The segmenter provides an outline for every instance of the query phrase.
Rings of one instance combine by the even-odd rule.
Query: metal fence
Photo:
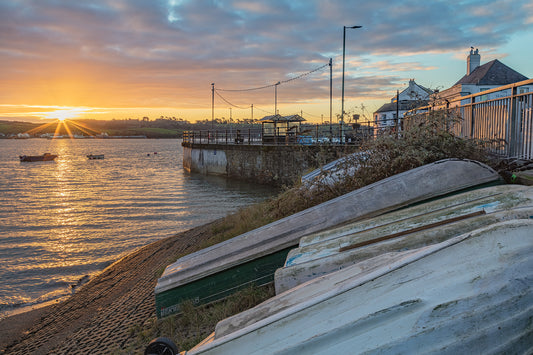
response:
[[[429,111],[447,110],[447,114],[455,115],[459,118],[449,128],[455,135],[465,138],[473,138],[486,141],[489,149],[493,153],[504,158],[529,160],[533,159],[533,79],[503,86],[471,95],[458,98],[445,104],[428,107]],[[409,125],[407,117],[404,124]]]
[[[358,123],[332,124],[303,124],[298,132],[286,132],[280,127],[277,132],[265,132],[261,127],[241,129],[219,129],[207,130],[185,131],[183,134],[183,142],[193,144],[220,144],[227,145],[231,144],[256,145],[307,145],[330,144],[336,145],[343,144],[361,144],[364,140],[374,138],[374,121],[366,121]]]
[[[447,128],[459,137],[480,139],[487,141],[488,147],[491,152],[506,158],[529,160],[533,159],[533,79],[517,83],[499,87],[476,94],[460,97],[453,101],[449,101],[442,105],[432,105],[418,110],[428,110],[425,115],[437,110],[446,110],[450,113],[457,115],[460,119]],[[397,134],[403,129],[409,129],[409,123],[410,117],[405,117],[403,121],[391,126],[382,126],[373,121],[361,121],[357,123],[333,124],[302,124],[300,132],[288,134],[275,134],[271,136],[265,136],[261,127],[241,129],[235,128],[184,132],[183,142],[188,143],[213,144],[245,144],[286,145],[297,144],[304,145],[327,144],[360,144],[365,140],[372,139],[381,134]]]

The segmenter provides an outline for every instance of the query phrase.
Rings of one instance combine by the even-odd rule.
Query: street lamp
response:
[[[341,122],[343,121],[345,112],[344,109],[344,86],[345,66],[345,46],[346,30],[347,28],[352,29],[362,28],[362,26],[350,26],[352,27],[343,26],[343,59],[342,80],[342,89],[341,118]]]
[[[278,114],[277,113],[277,86],[280,85],[280,81],[278,81],[275,85],[275,110],[274,115]]]

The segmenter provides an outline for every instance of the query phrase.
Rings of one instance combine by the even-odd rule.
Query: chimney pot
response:
[[[476,68],[480,66],[480,56],[479,51],[476,47],[476,50],[474,51],[472,46],[470,52],[470,53],[467,58],[467,75],[470,75]]]

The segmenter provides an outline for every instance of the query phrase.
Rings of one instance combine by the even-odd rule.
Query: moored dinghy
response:
[[[532,349],[531,317],[533,308],[533,220],[523,219],[497,223],[430,246],[397,254],[382,261],[380,256],[366,261],[368,267],[360,268],[357,264],[303,284],[277,296],[249,310],[220,322],[217,326],[214,340],[191,350],[186,354],[262,354],[285,353],[461,353],[529,353]]]
[[[290,251],[284,266],[276,271],[275,276],[276,293],[280,293],[316,277],[333,272],[371,257],[388,252],[395,252],[423,247],[430,244],[434,244],[478,228],[505,220],[527,218],[533,214],[533,188],[519,185],[501,185],[470,191],[402,209],[324,232],[309,235],[301,239],[299,247]]]
[[[52,161],[56,159],[57,157],[58,156],[50,153],[45,153],[41,155],[33,156],[23,155],[19,156],[19,160],[22,162],[29,162],[48,161]]]
[[[275,269],[284,264],[286,256],[290,249],[297,245],[302,236],[352,221],[379,215],[406,205],[451,193],[464,189],[499,181],[499,176],[493,169],[481,163],[467,160],[448,159],[420,167],[391,177],[339,197],[200,251],[181,258],[167,267],[157,284],[155,290],[157,315],[161,317],[179,311],[179,304],[186,299],[191,299],[199,303],[207,303],[224,297],[240,288],[253,283],[260,285],[273,281]]]

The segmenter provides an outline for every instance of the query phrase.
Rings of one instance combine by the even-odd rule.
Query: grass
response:
[[[221,320],[251,308],[269,298],[273,297],[275,293],[273,285],[271,284],[266,286],[260,287],[251,286],[235,293],[227,298],[217,302],[206,305],[196,306],[190,300],[181,304],[181,313],[177,315],[171,316],[158,320],[155,316],[151,318],[143,324],[130,329],[130,333],[135,339],[124,353],[130,353],[132,349],[144,348],[152,339],[159,337],[167,337],[174,341],[178,346],[180,351],[189,350],[213,332],[217,323]]]
[[[401,135],[385,132],[374,140],[367,142],[361,149],[362,154],[354,155],[344,161],[344,168],[350,172],[333,184],[315,183],[312,187],[301,185],[286,189],[275,198],[240,210],[213,226],[211,237],[200,246],[204,248],[257,228],[367,185],[399,173],[446,158],[473,159],[494,166],[499,163],[492,159],[485,148],[489,142],[458,138],[446,129],[458,119],[446,113],[434,113],[410,121],[409,129],[402,131]],[[151,339],[161,336],[169,337],[179,345],[180,350],[189,349],[213,332],[217,322],[232,315],[243,311],[273,296],[273,286],[259,288],[251,287],[235,294],[222,301],[210,305],[195,307],[192,303],[184,302],[181,314],[160,320],[153,318],[143,325],[131,330],[139,343],[146,345]]]

